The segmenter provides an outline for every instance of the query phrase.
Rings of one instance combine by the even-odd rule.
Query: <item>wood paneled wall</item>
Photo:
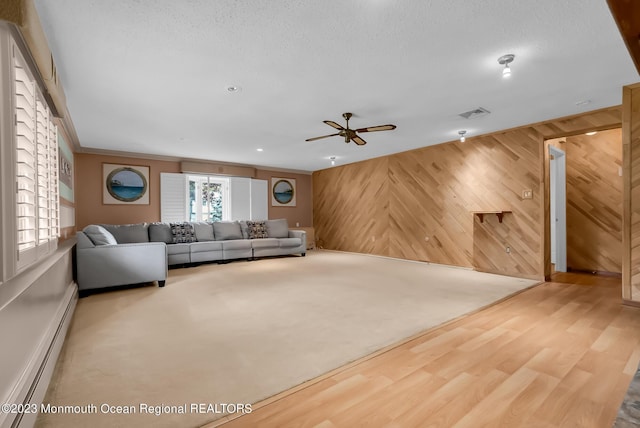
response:
[[[389,201],[388,156],[316,172],[313,177],[314,222],[316,243],[320,248],[337,249],[344,251],[382,255],[388,255],[389,241]],[[315,213],[322,213],[320,222],[316,221]]]
[[[594,136],[579,135],[567,138],[563,148],[566,154],[567,202],[567,265],[570,269],[622,273],[622,177],[619,173],[622,166],[622,145],[621,128],[600,132]]]
[[[464,144],[456,141],[315,172],[313,176],[314,227],[319,242],[324,248],[374,254],[474,268],[478,270],[543,279],[545,272],[544,256],[550,252],[545,239],[545,212],[542,198],[544,187],[543,149],[544,139],[581,133],[587,130],[620,127],[621,117],[620,106],[597,111],[468,139]],[[482,223],[470,212],[480,210],[513,210],[499,223],[496,215],[486,215]],[[524,189],[533,189],[533,199],[521,199]]]
[[[622,289],[623,299],[640,302],[640,83],[623,88],[622,132],[623,152],[623,204],[624,208],[623,225],[623,269],[622,273],[623,279]]]

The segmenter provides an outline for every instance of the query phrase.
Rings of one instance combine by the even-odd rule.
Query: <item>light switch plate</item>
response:
[[[533,193],[532,189],[526,189],[522,191],[522,198],[525,199],[532,199],[533,197]]]

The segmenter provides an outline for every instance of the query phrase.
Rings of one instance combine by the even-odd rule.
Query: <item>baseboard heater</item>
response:
[[[58,317],[59,321],[56,330],[40,364],[37,367],[35,375],[22,404],[33,406],[35,403],[39,408],[46,393],[59,355],[67,333],[69,325],[73,315],[78,298],[77,286],[74,284],[70,284],[65,295],[66,306],[62,312],[62,316]],[[34,426],[37,416],[37,414],[17,414],[15,419],[11,423],[10,428],[30,428]]]

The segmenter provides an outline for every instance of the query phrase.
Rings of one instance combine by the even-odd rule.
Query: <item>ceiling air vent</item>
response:
[[[484,108],[480,107],[477,108],[460,114],[458,115],[466,119],[475,119],[483,117],[489,114],[491,112]]]

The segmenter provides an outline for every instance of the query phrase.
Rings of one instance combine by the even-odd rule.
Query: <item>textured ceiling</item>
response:
[[[69,108],[82,147],[228,162],[309,171],[330,167],[329,156],[342,164],[453,140],[462,128],[471,136],[619,104],[623,87],[640,79],[604,0],[545,0],[529,1],[497,0],[339,0],[312,1],[308,0],[35,0],[63,84]],[[350,125],[354,128],[393,123],[397,130],[362,135],[369,143],[363,147],[336,137],[310,142],[304,139],[335,132],[321,121],[330,120],[343,124],[342,112],[354,112]],[[512,78],[503,80],[497,58],[506,53],[515,53]],[[480,106],[492,111],[488,117],[465,120],[457,115]],[[241,86],[241,91],[229,93],[227,86]]]

